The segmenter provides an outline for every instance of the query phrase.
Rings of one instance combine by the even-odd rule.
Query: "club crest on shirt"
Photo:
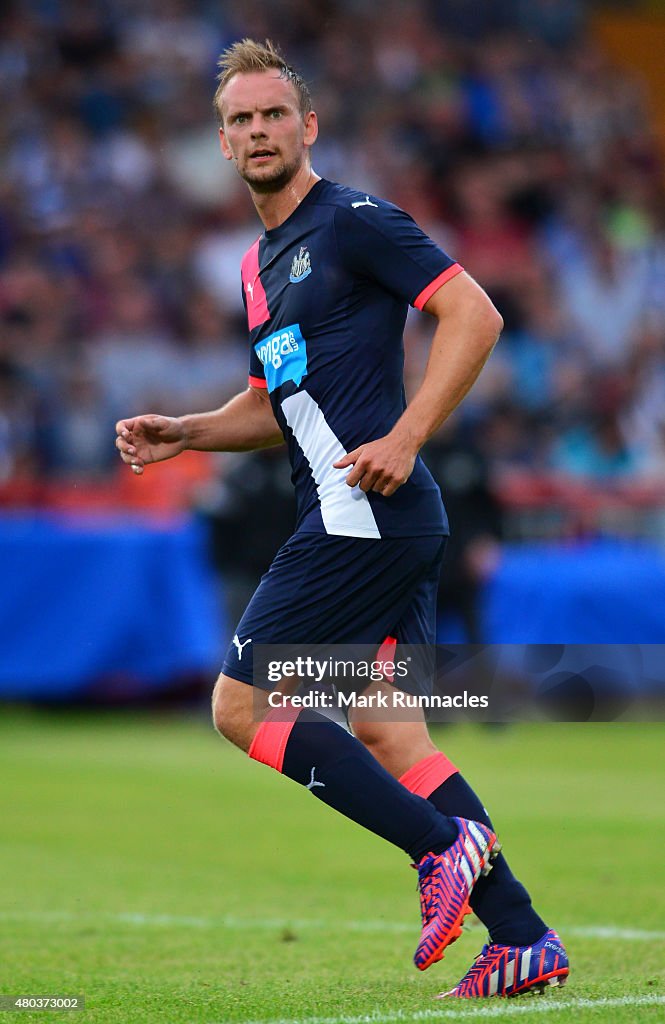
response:
[[[289,279],[291,283],[298,283],[308,277],[311,272],[311,259],[309,251],[306,246],[301,246],[298,255],[293,258]]]

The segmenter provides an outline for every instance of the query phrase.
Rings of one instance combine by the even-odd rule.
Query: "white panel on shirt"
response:
[[[381,535],[366,494],[357,485],[351,489],[345,482],[351,467],[335,469],[332,464],[342,458],[346,453],[341,443],[327,422],[321,409],[307,392],[301,391],[285,399],[281,404],[286,420],[310,466],[319,497],[324,528],[328,534],[355,537],[380,539]]]

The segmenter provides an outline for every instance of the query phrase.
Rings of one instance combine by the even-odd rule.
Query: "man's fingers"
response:
[[[389,474],[380,479],[374,488],[384,496],[388,497],[395,493],[408,479],[410,474],[399,476],[393,474]]]
[[[344,468],[354,464],[360,455],[362,449],[357,449],[348,453],[342,458],[334,463],[333,464],[333,468]]]
[[[401,486],[402,481],[380,469],[372,469],[368,467],[364,471],[356,464],[353,471],[356,475],[356,481],[352,480],[353,473],[348,474],[346,482],[354,486],[358,482],[361,490],[366,493],[373,491],[381,494],[386,497],[391,496]]]
[[[353,467],[351,471],[347,476],[345,481],[348,486],[353,487],[358,483],[362,476],[363,470],[357,465],[357,461],[361,456],[362,448],[358,448],[348,453],[340,459],[333,463],[333,468],[343,469],[349,466]]]
[[[373,489],[377,489],[377,483],[381,477],[381,471],[361,463],[363,462],[357,462],[346,478],[347,486],[354,487],[358,484],[365,493]]]
[[[125,440],[122,436],[118,436],[115,441],[115,445],[119,452],[121,458],[124,463],[130,466],[134,473],[139,474],[143,472],[144,464],[143,460],[137,456],[137,451],[134,445]]]
[[[342,462],[345,462],[353,467],[346,477],[346,483],[350,488],[359,485],[362,490],[366,492],[373,488],[381,474],[381,470],[377,468],[373,468],[367,459],[363,460],[362,449],[358,449],[349,453],[345,458],[335,465],[342,469]]]
[[[145,464],[143,460],[139,458],[134,454],[128,454],[127,452],[121,451],[120,454],[122,461],[126,464],[132,466],[132,468],[136,467],[143,468]]]
[[[152,431],[160,433],[169,428],[170,422],[169,418],[156,414],[146,414],[132,419],[117,421],[115,429],[117,435],[125,439],[130,439],[133,433],[145,431]]]
[[[394,493],[400,485],[390,477],[381,472],[376,472],[369,477],[368,486],[365,486],[366,476],[361,483],[361,488],[366,491],[371,490],[384,496],[387,497]]]
[[[130,441],[121,436],[117,436],[115,443],[116,448],[122,453],[125,453],[131,456],[136,454],[136,449]]]
[[[345,482],[350,487],[355,487],[360,482],[364,475],[365,471],[361,464],[355,463],[351,471],[347,474]]]
[[[384,459],[385,453],[374,452],[372,447],[363,445],[347,454],[333,464],[334,468],[342,469],[348,466],[352,467],[345,480],[346,484],[352,488],[358,486],[364,492],[374,491],[388,497],[395,493],[407,477],[401,479],[397,475],[400,471],[399,467],[390,469],[383,464],[385,460],[389,465],[393,465],[394,460]]]
[[[372,490],[378,490],[377,483],[380,477],[380,473],[376,472],[365,472],[360,482],[360,488],[366,493]]]
[[[143,426],[150,431],[160,433],[169,428],[171,422],[168,417],[152,414],[141,417]]]

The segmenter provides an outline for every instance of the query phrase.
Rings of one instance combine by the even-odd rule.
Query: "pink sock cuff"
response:
[[[426,799],[444,782],[459,770],[442,752],[438,752],[421,760],[406,771],[399,781],[411,792]]]
[[[300,712],[300,708],[280,707],[269,712],[257,731],[248,751],[249,757],[270,766],[281,773],[283,764],[285,750],[291,731]]]

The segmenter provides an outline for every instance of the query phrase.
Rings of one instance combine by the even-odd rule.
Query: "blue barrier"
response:
[[[644,543],[607,540],[561,544],[510,545],[505,548],[497,571],[485,589],[482,602],[482,616],[487,643],[658,644],[665,642],[665,556],[660,548]]]
[[[210,671],[221,662],[222,625],[216,601],[215,580],[205,556],[205,536],[201,525],[190,521],[164,529],[138,519],[66,519],[41,515],[0,519],[0,698],[76,697],[103,680],[115,680],[119,687],[149,689],[162,687],[187,674]]]
[[[160,689],[189,674],[208,673],[212,681],[229,638],[217,604],[217,580],[207,561],[205,532],[201,524],[190,519],[164,529],[140,519],[65,519],[41,514],[0,518],[0,699],[68,698],[88,694],[109,680],[125,681],[128,693]],[[648,545],[602,542],[573,545],[508,546],[481,600],[488,643],[598,643],[653,644],[665,642],[665,555]]]

